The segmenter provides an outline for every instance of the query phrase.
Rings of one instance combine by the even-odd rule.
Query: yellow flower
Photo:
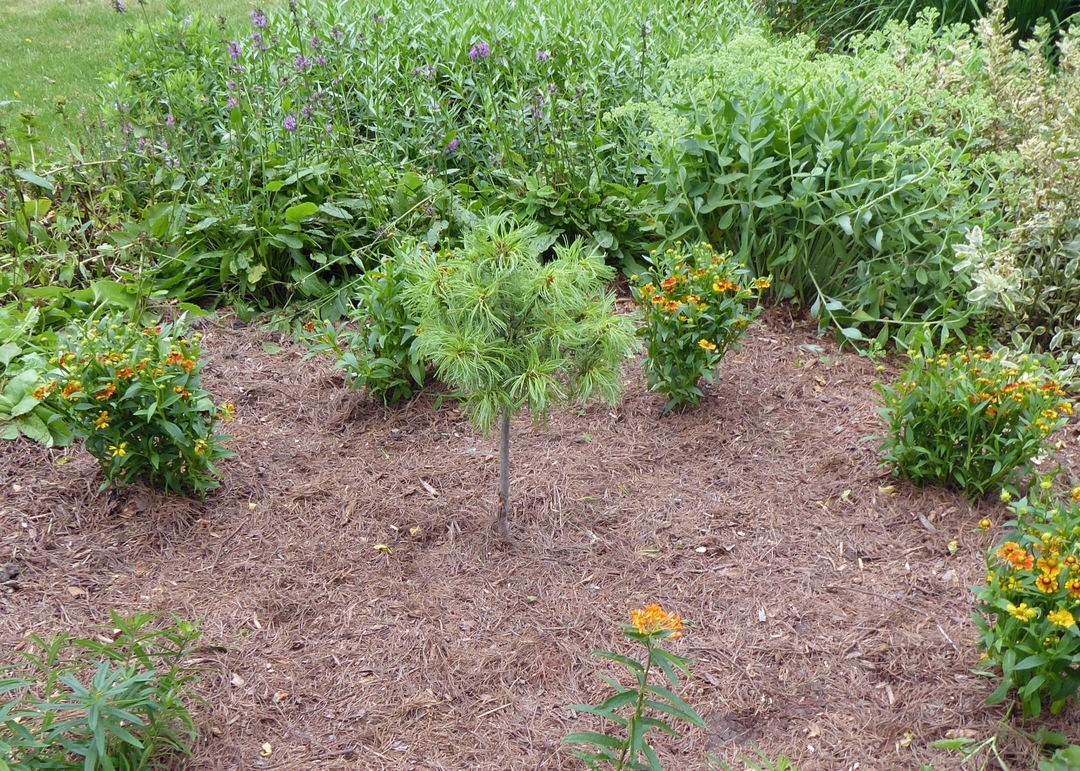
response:
[[[771,288],[771,282],[767,279],[759,279],[754,284],[755,288],[761,290],[765,290]]]
[[[1038,615],[1038,611],[1034,608],[1029,607],[1027,603],[1021,603],[1018,607],[1009,602],[1006,609],[1009,613],[1022,622],[1026,623],[1031,621]]]
[[[1073,405],[1069,402],[1062,402],[1057,408],[1061,416],[1069,415],[1073,415]]]
[[[1036,580],[1036,587],[1042,592],[1046,594],[1051,594],[1056,592],[1059,588],[1058,578],[1056,574],[1043,573]]]
[[[111,457],[115,458],[118,457],[124,457],[127,453],[128,442],[123,442],[119,445],[111,445],[108,447]]]
[[[231,403],[225,403],[220,406],[221,413],[221,418],[224,423],[229,423],[234,418],[235,410],[235,406]]]
[[[199,439],[194,446],[194,453],[197,455],[201,455],[205,453],[208,448],[208,443],[204,440]]]
[[[717,350],[717,346],[713,343],[707,340],[701,339],[698,344],[702,349],[709,352],[713,352]]]
[[[1073,616],[1068,610],[1062,609],[1060,610],[1051,612],[1047,615],[1047,619],[1055,626],[1063,628],[1068,628],[1074,625],[1075,621]]]
[[[980,520],[979,524],[979,528],[983,530],[988,530],[992,525],[991,520],[983,518],[985,519]]]
[[[99,417],[94,423],[95,429],[102,430],[109,428],[110,424],[108,411],[103,411]]]
[[[671,632],[671,638],[677,638],[681,636],[682,626],[681,618],[674,614],[667,613],[658,605],[651,605],[643,610],[632,610],[630,625],[639,633],[648,635],[666,630]]]
[[[1012,497],[1009,491],[1006,490],[1001,493],[1000,498],[1001,502],[1007,503],[1011,501]],[[1080,491],[1080,486],[1079,485],[1073,493]]]

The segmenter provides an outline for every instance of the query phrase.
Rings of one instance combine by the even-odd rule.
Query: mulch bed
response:
[[[990,737],[1007,711],[983,704],[995,681],[972,674],[978,663],[969,586],[983,581],[985,534],[976,530],[980,518],[1006,519],[997,502],[971,507],[954,494],[895,481],[875,461],[875,362],[843,352],[782,310],[772,310],[725,361],[700,410],[662,415],[664,398],[646,391],[637,368],[628,369],[625,400],[616,407],[559,410],[544,427],[517,419],[512,433],[512,543],[491,533],[497,487],[497,436],[478,436],[448,399],[437,410],[430,394],[389,409],[349,390],[326,361],[301,361],[303,350],[272,332],[222,319],[204,322],[205,387],[238,408],[222,489],[199,503],[135,488],[97,494],[101,471],[82,449],[48,450],[24,441],[0,444],[0,560],[20,567],[16,590],[0,596],[0,663],[10,662],[30,634],[91,633],[109,614],[148,610],[202,622],[200,737],[187,769],[420,769],[471,771],[582,769],[560,739],[570,731],[599,729],[594,719],[566,711],[565,704],[598,701],[606,692],[596,672],[617,672],[588,654],[599,648],[635,653],[619,633],[632,608],[655,602],[683,616],[688,629],[671,649],[695,660],[695,679],[679,691],[707,719],[708,731],[686,730],[678,741],[654,735],[668,771],[697,768],[706,750],[730,762],[756,745],[771,757],[786,753],[802,770],[958,768],[960,756],[927,745],[952,735]],[[1034,767],[1029,743],[1007,731],[999,745],[1016,768]],[[1061,716],[1038,723],[1079,741],[1073,704]],[[1075,448],[1075,423],[1059,436]]]

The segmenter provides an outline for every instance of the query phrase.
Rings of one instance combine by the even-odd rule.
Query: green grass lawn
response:
[[[117,36],[128,26],[142,21],[144,12],[152,20],[166,14],[165,0],[148,0],[141,8],[136,0],[126,0],[126,14],[118,14],[110,0],[0,0],[0,103],[12,101],[8,111],[32,109],[44,120],[47,138],[55,140],[60,130],[55,108],[57,99],[67,98],[70,114],[75,115],[80,108],[95,103],[99,73],[110,64]],[[257,5],[269,7],[279,4],[274,0],[181,0],[183,11],[224,16],[231,27],[244,22],[251,9]]]

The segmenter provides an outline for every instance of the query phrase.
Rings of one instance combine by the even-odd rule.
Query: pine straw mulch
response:
[[[729,761],[753,747],[794,758],[800,769],[957,769],[960,756],[927,747],[948,735],[990,736],[1006,711],[983,704],[994,683],[971,673],[977,664],[969,587],[984,576],[982,517],[1005,518],[997,503],[972,508],[953,494],[896,483],[875,462],[875,363],[845,352],[774,310],[722,364],[722,375],[699,410],[662,416],[663,398],[646,392],[637,368],[628,372],[626,398],[618,407],[560,411],[542,428],[517,419],[512,436],[513,543],[506,545],[490,533],[497,479],[496,436],[479,437],[449,400],[436,410],[429,396],[386,410],[349,391],[325,361],[301,362],[302,349],[269,332],[220,320],[205,323],[206,387],[238,408],[223,487],[201,504],[135,489],[97,495],[100,472],[82,449],[48,450],[22,441],[0,445],[0,560],[21,567],[20,590],[0,597],[0,664],[31,634],[91,633],[109,614],[149,610],[201,621],[204,632],[197,718],[201,733],[190,769],[420,769],[474,771],[581,769],[559,739],[571,731],[599,728],[563,705],[598,701],[605,691],[595,672],[612,670],[588,654],[597,648],[631,652],[618,630],[632,609],[656,601],[692,623],[673,649],[696,660],[695,679],[680,692],[708,721],[708,731],[687,730],[678,742],[656,736],[667,771],[696,768],[707,750]],[[1018,768],[1034,767],[1029,743],[1007,731],[1004,756]],[[1078,740],[1076,706],[1042,724]],[[285,346],[276,356],[265,352],[267,340]]]

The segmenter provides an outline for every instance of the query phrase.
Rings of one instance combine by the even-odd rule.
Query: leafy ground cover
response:
[[[959,768],[959,755],[928,747],[936,739],[993,736],[1007,711],[983,704],[996,682],[971,674],[978,663],[970,586],[983,580],[983,544],[998,537],[1007,509],[995,500],[970,507],[960,496],[892,480],[863,438],[881,431],[875,416],[875,364],[818,338],[812,326],[771,311],[752,326],[743,349],[727,356],[699,411],[663,415],[665,397],[645,392],[640,368],[628,371],[628,399],[618,406],[552,414],[546,427],[514,421],[515,541],[508,546],[487,530],[496,501],[497,437],[482,439],[448,403],[436,411],[430,394],[390,410],[353,393],[326,361],[301,362],[303,350],[277,335],[223,316],[204,323],[204,385],[238,406],[230,427],[238,457],[222,462],[223,488],[203,503],[137,490],[96,496],[97,464],[84,450],[0,445],[0,551],[22,570],[17,590],[0,596],[0,647],[21,646],[27,633],[108,623],[108,609],[163,611],[203,620],[198,744],[190,768],[370,768],[579,769],[561,737],[600,726],[563,708],[604,696],[592,649],[631,653],[617,631],[632,609],[657,601],[684,617],[683,637],[667,647],[695,660],[693,682],[679,693],[703,715],[708,728],[658,743],[665,768],[694,768],[706,749],[729,761],[755,744],[771,756],[786,753],[803,769]],[[1015,730],[1055,729],[1075,738],[1076,703],[1060,715],[1002,731],[997,747],[1012,768],[1034,768],[1033,749]],[[1067,466],[1077,471],[1074,425],[1064,431]]]

